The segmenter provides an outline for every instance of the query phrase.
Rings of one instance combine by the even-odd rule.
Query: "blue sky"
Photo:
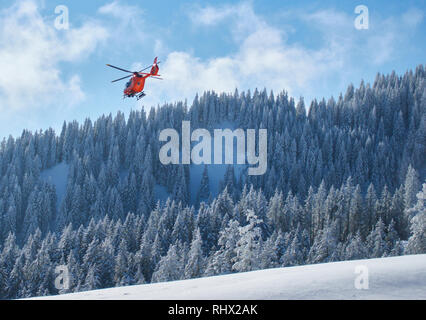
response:
[[[212,90],[232,93],[237,86],[240,91],[259,87],[278,92],[284,89],[297,99],[302,95],[308,104],[314,98],[337,96],[351,83],[358,86],[362,79],[372,83],[377,72],[388,73],[394,70],[400,74],[426,61],[425,1],[268,1],[154,1],[100,0],[80,1],[58,0],[31,0],[3,1],[0,5],[0,136],[19,135],[24,128],[32,130],[45,129],[49,127],[59,130],[64,121],[94,119],[103,114],[116,113],[119,109],[127,114],[132,109],[155,106],[187,98],[190,103],[197,91]],[[162,62],[159,69],[165,81],[148,80],[145,89],[147,96],[138,102],[134,99],[122,99],[123,82],[111,84],[111,80],[124,76],[121,72],[105,67],[106,62],[132,70],[148,66],[157,54]],[[54,22],[57,17],[54,10],[60,4],[68,7],[70,25],[68,30],[56,30]],[[362,30],[355,29],[354,22],[358,15],[354,11],[357,5],[366,5],[369,15],[369,28]]]

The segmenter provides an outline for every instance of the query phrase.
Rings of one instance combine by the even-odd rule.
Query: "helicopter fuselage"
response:
[[[143,91],[145,85],[145,81],[147,77],[150,77],[148,75],[144,76],[140,75],[134,75],[126,85],[126,87],[124,91],[124,95],[129,97],[133,97],[134,95]]]
[[[115,82],[130,78],[130,80],[126,84],[124,91],[124,97],[133,97],[135,96],[139,99],[146,95],[143,91],[145,84],[145,80],[149,77],[162,80],[162,78],[158,77],[158,73],[159,69],[158,64],[161,62],[157,62],[157,56],[152,65],[140,71],[133,72],[125,69],[108,64],[106,65],[108,66],[130,74],[130,75],[111,81]],[[142,72],[147,69],[152,68],[149,73]]]

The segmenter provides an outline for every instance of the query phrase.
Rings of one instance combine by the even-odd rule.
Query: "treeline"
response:
[[[36,296],[145,283],[176,280],[278,267],[345,260],[382,257],[426,252],[426,203],[426,183],[418,194],[416,203],[410,208],[403,208],[411,196],[407,193],[416,182],[415,171],[411,169],[402,188],[392,195],[386,189],[378,197],[371,185],[365,197],[361,195],[359,186],[353,186],[350,179],[339,189],[324,190],[323,183],[315,193],[311,188],[304,203],[300,203],[297,197],[289,193],[285,198],[279,190],[268,201],[262,191],[244,188],[240,200],[234,203],[226,188],[211,204],[202,203],[198,211],[169,199],[165,204],[158,204],[148,217],[128,214],[125,220],[111,220],[107,216],[97,222],[92,218],[87,226],[74,229],[70,223],[60,234],[49,233],[44,239],[39,229],[30,236],[23,247],[19,248],[14,235],[9,233],[0,256],[0,298],[15,298]],[[67,265],[70,278],[70,287],[66,290],[55,289],[55,266]],[[401,241],[401,235],[410,232],[409,241]]]
[[[220,240],[221,235],[254,230],[260,234],[259,250],[265,255],[267,244],[282,238],[301,246],[303,253],[296,260],[298,264],[329,260],[329,247],[322,244],[321,239],[336,239],[335,260],[349,258],[343,253],[351,242],[357,241],[368,248],[369,235],[377,228],[377,239],[396,233],[386,243],[386,250],[378,249],[374,256],[403,253],[405,241],[416,234],[417,243],[424,243],[417,230],[424,230],[424,219],[408,214],[418,203],[416,196],[425,177],[426,139],[426,79],[424,65],[402,75],[378,75],[372,86],[363,83],[356,89],[350,84],[345,94],[333,99],[312,102],[307,113],[303,99],[296,102],[284,92],[275,95],[264,90],[220,95],[210,91],[196,97],[189,108],[186,103],[167,104],[149,112],[132,111],[127,120],[121,112],[91,121],[64,123],[59,137],[52,129],[34,132],[24,131],[20,137],[4,139],[0,146],[0,247],[3,256],[11,254],[14,259],[1,258],[0,279],[4,297],[27,296],[40,293],[22,287],[31,286],[28,278],[36,256],[42,254],[50,266],[60,263],[69,264],[69,250],[58,249],[65,230],[77,237],[78,233],[89,233],[88,228],[106,230],[99,235],[97,246],[102,246],[108,237],[112,242],[109,255],[115,263],[120,245],[111,239],[113,232],[121,235],[129,230],[145,235],[152,216],[168,217],[168,230],[163,232],[158,226],[150,237],[150,241],[162,232],[160,255],[142,255],[152,260],[150,267],[142,266],[135,257],[143,241],[134,233],[130,233],[136,246],[127,248],[121,259],[128,264],[129,284],[142,279],[137,272],[147,281],[174,278],[161,276],[160,260],[176,255],[179,266],[185,266],[195,234],[200,233],[203,259],[224,259],[221,252],[233,262],[232,251],[240,258],[253,253],[240,249],[223,250],[222,246],[232,246],[233,240]],[[180,132],[182,120],[190,120],[192,128],[215,129],[225,122],[241,128],[268,128],[268,171],[262,176],[235,175],[233,166],[228,167],[220,189],[227,192],[211,195],[207,165],[204,172],[194,207],[190,206],[190,169],[188,165],[162,165],[158,159],[159,133],[162,129],[173,128]],[[100,286],[116,285],[123,281],[103,274],[97,261],[88,260],[76,277],[75,288],[84,288],[90,270],[91,278],[98,279]],[[59,203],[54,184],[41,179],[41,172],[60,163],[69,165],[66,193]],[[182,212],[196,222],[205,218],[210,227],[188,223],[179,236],[187,239],[177,242],[168,236]],[[229,267],[206,266],[199,274],[245,270],[240,263],[223,262]],[[157,204],[154,190],[156,186],[164,186],[171,196],[167,204]],[[84,257],[91,241],[78,240],[83,251],[72,255],[78,266],[84,265]],[[279,258],[264,262],[262,266],[287,265],[282,253],[275,252]],[[256,197],[256,208],[238,209],[242,201],[247,201],[248,194]],[[139,231],[118,228],[132,216]],[[212,213],[215,206],[222,206],[228,204],[228,214]],[[25,276],[15,291],[7,282]],[[46,283],[46,293],[52,293],[53,282],[38,274]],[[325,251],[326,258],[314,258],[316,253]],[[249,242],[259,238],[248,231]],[[265,214],[276,207],[274,216]],[[425,248],[417,245],[417,253]],[[164,213],[165,208],[174,214]],[[45,254],[48,247],[53,251]]]

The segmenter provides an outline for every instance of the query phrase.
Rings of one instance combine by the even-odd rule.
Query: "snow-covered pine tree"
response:
[[[208,171],[207,165],[204,165],[204,167],[200,185],[199,189],[197,193],[197,203],[199,203],[202,201],[207,201],[211,195],[210,190],[209,182]]]
[[[202,242],[201,235],[199,229],[196,229],[193,240],[191,243],[189,254],[188,261],[185,266],[184,275],[185,279],[198,278],[203,274],[204,270],[204,265],[205,261],[202,250]]]
[[[236,254],[232,268],[237,271],[241,272],[257,270],[260,268],[260,256],[262,247],[262,243],[261,230],[258,224],[262,223],[262,220],[258,219],[253,210],[248,209],[246,215],[248,224],[239,228],[240,237],[236,244],[235,252]]]
[[[415,206],[407,211],[407,215],[412,216],[410,223],[410,227],[411,235],[408,241],[407,247],[407,251],[412,254],[419,254],[426,253],[426,183],[423,183],[423,187],[421,191],[417,193],[417,202]]]
[[[153,273],[151,281],[152,283],[158,282],[171,281],[178,280],[182,278],[182,272],[180,263],[179,258],[177,252],[177,245],[171,245],[166,255],[162,257],[158,265],[157,270]]]

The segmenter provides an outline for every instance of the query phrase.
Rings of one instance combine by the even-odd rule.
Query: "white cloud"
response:
[[[143,13],[143,10],[136,6],[131,6],[123,4],[118,1],[113,1],[99,8],[98,13],[110,15],[114,17],[123,21],[123,23],[133,23],[139,21]]]
[[[291,45],[287,43],[285,30],[274,27],[254,12],[251,4],[245,3],[235,5],[228,5],[220,7],[207,7],[191,11],[190,16],[191,21],[198,27],[210,27],[216,24],[223,23],[227,19],[238,48],[235,52],[226,56],[203,60],[188,52],[173,51],[169,53],[161,66],[160,72],[165,79],[162,83],[154,80],[148,80],[147,86],[148,96],[143,100],[143,104],[149,106],[167,101],[183,100],[187,98],[191,101],[195,94],[210,90],[218,92],[233,92],[236,87],[240,90],[268,88],[278,92],[286,90],[292,95],[311,95],[317,81],[325,73],[332,73],[341,67],[341,61],[336,58],[332,48],[328,47],[315,50],[310,50],[298,45]]]
[[[406,48],[409,44],[407,41],[411,32],[422,22],[423,16],[423,12],[417,8],[412,8],[407,11],[396,16],[389,16],[385,18],[375,15],[370,10],[369,19],[369,29],[365,30],[358,30],[354,28],[354,21],[356,14],[350,14],[332,9],[321,10],[316,12],[302,14],[301,18],[311,25],[320,30],[324,42],[340,56],[346,65],[352,64],[359,59],[363,62],[377,67],[393,60],[394,60],[400,48]]]
[[[32,0],[17,1],[13,6],[0,12],[0,111],[23,110],[41,107],[46,108],[49,104],[60,101],[62,105],[69,105],[80,102],[85,97],[80,85],[80,79],[78,75],[71,75],[69,79],[65,79],[61,73],[60,62],[72,62],[83,58],[92,53],[100,42],[107,38],[107,31],[102,27],[94,22],[88,22],[78,28],[72,27],[68,30],[59,31],[55,29],[54,22],[45,20],[41,15],[36,1]]]
[[[163,56],[167,54],[167,52],[171,52],[170,51],[161,39],[155,39],[154,42],[154,52],[155,56]]]
[[[422,23],[424,15],[423,11],[420,10],[416,8],[411,8],[405,12],[402,16],[402,19],[405,24],[410,27],[415,27]]]
[[[200,8],[191,12],[190,18],[194,24],[201,25],[206,25],[210,26],[215,25],[222,21],[226,18],[230,16],[235,13],[235,7],[228,5],[219,9],[211,7]]]
[[[235,5],[229,5],[229,4],[216,7],[210,6],[194,9],[189,11],[189,18],[196,27],[210,27],[215,26],[221,23],[231,23],[232,25],[231,31],[235,41],[239,42],[243,41],[250,34],[255,32],[260,29],[268,27],[268,23],[254,12],[252,4],[248,2],[242,2]],[[284,34],[283,30],[280,30],[282,37]]]
[[[330,88],[344,90],[348,83],[357,74],[361,80],[363,71],[359,69],[359,62],[363,66],[377,67],[394,60],[399,48],[406,45],[405,40],[410,28],[417,27],[422,21],[424,13],[414,8],[401,15],[384,19],[377,16],[370,17],[370,29],[361,31],[354,28],[355,13],[328,9],[308,12],[302,11],[292,13],[292,19],[312,29],[322,42],[316,47],[312,47],[308,44],[302,44],[294,40],[290,43],[286,35],[294,32],[294,26],[276,27],[260,15],[256,14],[250,1],[233,5],[209,6],[189,10],[189,17],[196,28],[211,28],[225,24],[230,31],[237,47],[235,51],[225,56],[202,60],[192,53],[190,48],[185,52],[177,51],[169,52],[162,66],[163,82],[148,81],[147,86],[148,96],[143,100],[143,104],[149,106],[169,101],[183,100],[187,98],[191,101],[196,92],[201,93],[208,90],[219,92],[232,92],[236,88],[243,90],[266,87],[277,92],[285,90],[295,97],[304,96],[307,103],[311,99],[340,93],[330,92]]]
[[[138,41],[144,41],[147,36],[142,28],[144,20],[144,11],[140,7],[124,4],[117,0],[116,0],[99,8],[98,13],[102,15],[111,17],[118,21],[118,24],[114,24],[114,28],[110,30],[110,34],[113,39],[122,49],[124,45],[128,46],[128,45]],[[129,39],[133,39],[134,40],[129,42]]]
[[[329,28],[336,28],[336,27],[348,29],[353,27],[354,18],[351,18],[348,14],[338,11],[334,9],[323,9],[318,11],[312,12],[308,12],[300,16],[308,22],[315,23],[320,27]]]

